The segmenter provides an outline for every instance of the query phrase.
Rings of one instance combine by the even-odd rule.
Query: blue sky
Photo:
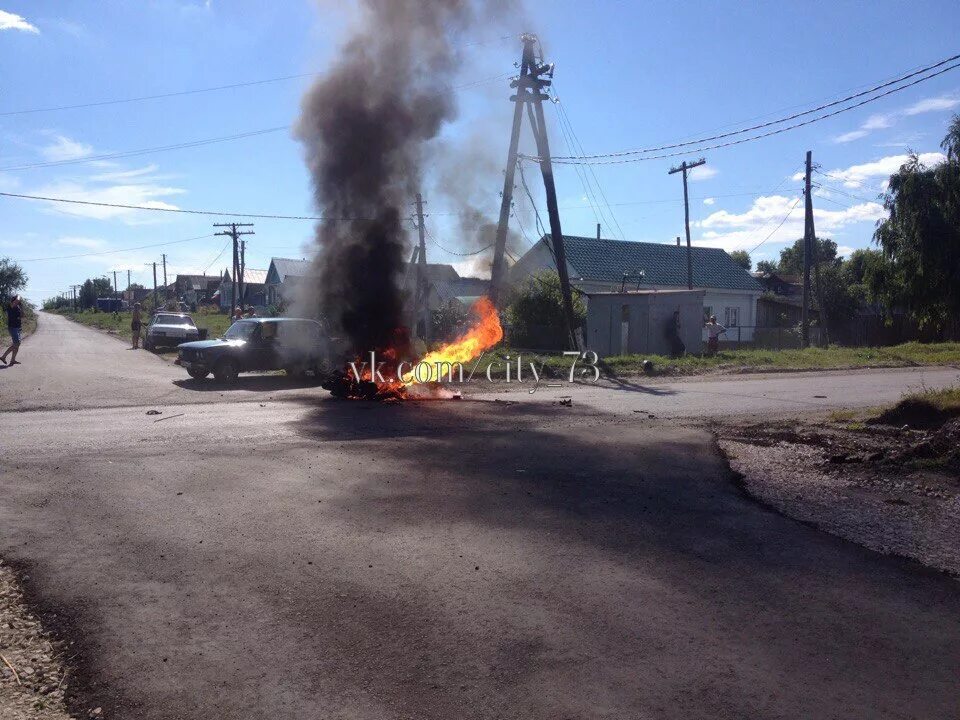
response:
[[[228,142],[113,159],[96,159],[101,155],[288,126],[295,121],[309,77],[161,99],[34,113],[20,111],[159,94],[324,71],[355,12],[350,3],[171,0],[62,2],[0,0],[0,191],[132,204],[283,214],[315,214],[301,148],[286,129]],[[431,237],[448,249],[464,248],[445,189],[452,176],[474,203],[496,218],[511,115],[506,79],[520,51],[517,40],[503,38],[525,29],[539,33],[548,59],[556,63],[556,94],[587,154],[669,143],[771,117],[845,94],[959,52],[960,5],[954,1],[904,2],[710,3],[529,1],[523,14],[459,39],[464,58],[457,75],[461,113],[436,145],[446,150],[423,182]],[[732,249],[753,249],[787,215],[802,184],[796,177],[807,149],[829,174],[816,198],[818,232],[848,249],[867,246],[882,209],[873,202],[909,147],[934,163],[950,113],[960,111],[960,70],[840,116],[768,139],[705,153],[708,163],[690,182],[694,242]],[[22,262],[30,275],[29,297],[38,301],[88,277],[131,269],[134,280],[150,286],[149,263],[168,253],[168,273],[218,271],[230,264],[220,237],[174,242],[213,233],[211,217],[102,209],[0,197],[0,254]],[[557,188],[565,233],[593,235],[599,214],[605,236],[667,243],[684,231],[680,178],[666,173],[679,158],[593,168],[608,207],[595,211],[574,166],[557,167]],[[271,256],[299,257],[309,253],[312,223],[257,219],[247,266],[265,268]],[[772,256],[802,233],[802,204],[754,254],[754,260]],[[430,260],[456,263],[465,271],[483,271],[484,256],[467,261],[430,245]],[[548,106],[552,149],[557,155],[569,154],[555,106]],[[517,196],[518,215],[529,237],[537,234],[529,203],[521,189]],[[37,260],[154,244],[171,245],[60,260]],[[537,169],[528,165],[527,176],[545,220]],[[529,136],[522,149],[534,154]]]

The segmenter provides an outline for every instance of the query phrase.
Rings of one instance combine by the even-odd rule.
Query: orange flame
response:
[[[480,355],[484,351],[496,345],[504,336],[497,310],[488,297],[481,297],[472,305],[471,310],[478,318],[478,322],[459,338],[425,355],[418,364],[424,364],[435,369],[438,363],[443,364],[466,363]],[[409,386],[417,382],[413,372],[403,374],[404,385]]]

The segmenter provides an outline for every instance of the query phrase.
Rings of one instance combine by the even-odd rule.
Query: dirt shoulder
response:
[[[28,611],[17,577],[10,567],[0,562],[0,716],[5,720],[68,720],[71,716],[67,713],[64,697],[69,681],[60,650],[43,629],[39,620]]]
[[[920,428],[871,422],[853,413],[834,413],[828,418],[763,422],[737,426],[725,424],[714,427],[719,444],[748,494],[782,513],[882,553],[910,558],[960,579],[960,418],[947,419],[940,427]]]

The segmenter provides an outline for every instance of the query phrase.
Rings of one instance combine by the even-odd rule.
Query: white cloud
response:
[[[154,164],[130,170],[111,172],[91,176],[89,180],[97,181],[112,182],[126,180],[130,180],[153,174],[158,170],[158,166]]]
[[[103,186],[90,185],[82,181],[72,180],[60,180],[32,190],[31,194],[115,205],[134,205],[152,208],[176,209],[178,207],[165,200],[174,196],[183,194],[185,190],[173,187],[168,187],[149,182],[137,184],[122,184]],[[66,203],[49,203],[49,208],[60,213],[102,220],[120,219],[129,224],[141,224],[154,221],[156,218],[147,219],[142,211],[128,208],[90,205],[78,205]]]
[[[840,144],[850,142],[865,137],[874,131],[892,127],[902,117],[918,115],[924,113],[950,110],[960,105],[960,97],[953,95],[946,95],[937,97],[923,99],[906,108],[888,113],[871,115],[858,129],[833,137],[832,142]]]
[[[692,169],[688,174],[689,181],[704,181],[713,178],[719,174],[719,170],[714,167],[707,165],[702,165]]]
[[[35,34],[39,34],[38,28],[27,21],[26,19],[19,15],[5,11],[0,10],[0,31],[5,30],[16,30]]]
[[[840,245],[837,249],[838,255],[844,258],[848,258],[856,249],[849,246],[844,245]]]
[[[708,198],[704,198],[703,203],[706,205],[710,206],[714,205],[716,201],[715,199],[711,197],[706,197]]]
[[[905,115],[911,116],[928,112],[945,111],[950,110],[960,105],[960,97],[952,96],[943,96],[921,100],[903,111]]]
[[[863,130],[869,131],[888,128],[892,126],[895,121],[895,114],[877,114],[869,117],[862,125]]]
[[[902,165],[908,161],[910,155],[904,154],[898,154],[884,157],[872,162],[851,166],[845,169],[835,169],[828,172],[829,179],[842,181],[845,187],[855,189],[863,187],[872,179],[881,178],[885,181],[893,174],[897,172]],[[919,154],[919,161],[926,166],[932,166],[942,162],[946,159],[945,155],[939,152]],[[798,173],[794,176],[795,180],[803,179],[803,174]]]
[[[865,130],[854,130],[835,137],[832,139],[834,143],[838,143],[838,144],[850,142],[864,137],[870,134]]]
[[[77,247],[88,249],[100,249],[104,247],[106,243],[103,239],[75,236],[65,236],[57,239],[58,244]]]
[[[704,231],[695,244],[710,247],[718,247],[728,251],[737,250],[751,250],[766,239],[766,244],[773,245],[792,242],[803,235],[804,229],[802,202],[798,202],[798,198],[775,195],[756,198],[748,210],[739,214],[721,210],[714,212],[698,224]],[[887,216],[883,208],[879,203],[865,202],[848,208],[835,210],[819,208],[814,208],[814,218],[818,233],[824,235],[833,234],[849,225],[866,222],[873,222]]]
[[[42,148],[40,152],[46,160],[53,162],[78,159],[89,156],[93,153],[93,146],[79,142],[65,136],[58,134],[54,136],[54,142]]]

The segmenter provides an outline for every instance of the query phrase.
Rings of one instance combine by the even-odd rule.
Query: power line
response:
[[[626,240],[625,236],[618,220],[615,215],[609,202],[592,166],[588,165],[586,169],[590,174],[596,187],[619,234],[621,240]],[[583,153],[584,149],[582,144],[572,125],[569,115],[565,109],[565,106],[560,102],[559,98],[555,98],[555,104],[558,109],[558,115],[566,124],[576,147],[579,147],[579,151]],[[552,87],[556,90],[556,84]],[[561,122],[561,127],[563,126],[563,122]]]
[[[213,92],[237,88],[268,84],[290,80],[318,76],[319,72],[306,73],[282,76],[253,81],[242,82],[204,88],[141,96],[97,101],[68,105],[40,108],[34,108],[0,112],[0,117],[41,113],[130,103]]]
[[[314,72],[286,75],[258,80],[246,81],[202,88],[140,96],[87,102],[74,104],[39,108],[33,108],[0,112],[0,117],[43,113],[132,103],[215,92],[232,89],[276,83],[291,80],[321,76],[324,72]],[[508,35],[491,40],[466,43],[460,47],[470,47],[484,45],[511,39],[514,35]]]
[[[313,215],[300,215],[266,214],[164,207],[156,207],[128,204],[88,201],[64,198],[5,192],[0,192],[0,197],[5,197],[89,206],[171,213],[211,216],[226,216],[261,219],[297,220],[316,221],[338,221],[375,220],[378,218],[366,217],[336,217]],[[432,213],[436,216],[454,216],[464,214],[459,212],[444,212]]]
[[[179,150],[232,141],[290,130],[295,126],[291,125],[282,125],[234,134],[159,146],[107,153],[63,160],[24,164],[0,168],[0,172],[8,172],[88,163],[97,161],[127,158],[156,153]],[[483,79],[451,87],[448,91],[458,90],[509,77],[511,73],[505,73],[498,76]],[[444,94],[449,91],[444,92],[436,95]]]
[[[790,216],[799,203],[802,196],[798,196],[794,203],[790,208],[788,212],[776,227],[756,246],[749,251],[748,254],[752,254],[763,245],[780,229]]]
[[[865,202],[878,202],[878,199],[868,199],[858,195],[850,193],[844,189],[838,188],[835,184],[831,183],[827,185],[827,189],[832,192],[836,192],[847,197]],[[846,180],[822,171],[818,169],[813,169],[817,174],[827,178],[832,178],[840,182],[846,182]]]
[[[553,161],[574,160],[589,160],[637,155],[690,146],[738,135],[791,121],[865,96],[899,83],[960,59],[960,53],[945,59],[857,93],[851,94],[841,99],[822,104],[816,107],[773,120],[737,130],[698,139],[648,148],[590,155],[553,157]],[[942,74],[959,66],[954,65],[940,71],[851,106],[810,121],[792,126],[797,127],[847,111]]]
[[[231,240],[228,240],[220,251],[217,255],[206,267],[203,272],[204,275],[206,275],[207,271],[217,262],[231,243]]]
[[[432,236],[426,226],[424,229],[427,237],[438,249],[451,255],[462,257],[468,257],[478,255],[488,250],[493,247],[492,243],[478,250],[471,252],[460,252],[449,250],[438,243]]]
[[[128,251],[144,249],[182,243],[213,237],[212,233],[200,236],[178,240],[132,247],[63,256],[34,258],[22,260],[18,260],[18,262],[36,262],[54,260],[59,260],[80,258],[97,256],[120,253]]]
[[[696,152],[700,152],[739,145],[773,136],[818,122],[854,109],[908,88],[959,67],[960,62],[944,69],[900,87],[895,88],[875,97],[867,99],[853,105],[801,122],[758,135],[718,144],[699,147]],[[631,157],[623,159],[595,160],[584,160],[572,159],[555,161],[559,164],[573,164],[577,163],[592,164],[623,164],[635,162],[669,158],[688,154],[688,152],[678,152],[642,157]],[[539,162],[538,157],[522,156],[527,159]]]
[[[80,158],[4,167],[0,168],[0,172],[7,172],[87,163],[97,161],[126,158],[149,154],[190,148],[225,142],[289,130],[291,126],[284,125],[241,133],[161,146],[87,156]]]

